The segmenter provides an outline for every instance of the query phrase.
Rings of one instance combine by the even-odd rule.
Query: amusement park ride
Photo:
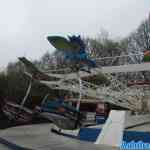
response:
[[[142,91],[139,89],[132,89],[113,77],[114,76],[109,76],[110,78],[111,84],[108,86],[96,85],[82,80],[83,77],[98,75],[100,73],[107,74],[125,72],[131,72],[146,71],[150,70],[150,66],[149,63],[133,64],[132,64],[117,66],[98,67],[95,60],[90,59],[84,48],[85,48],[83,41],[79,38],[74,36],[69,40],[66,39],[61,37],[53,36],[52,37],[48,37],[49,42],[59,51],[61,51],[65,53],[65,59],[69,60],[69,61],[72,65],[73,71],[75,72],[69,73],[66,70],[68,69],[64,69],[65,72],[64,74],[58,73],[52,73],[55,71],[51,70],[45,72],[40,71],[30,62],[25,58],[19,58],[25,65],[27,69],[27,70],[26,74],[35,79],[39,80],[39,82],[44,84],[53,89],[62,89],[74,92],[79,94],[80,95],[79,102],[80,104],[81,96],[82,95],[83,95],[97,99],[99,99],[102,101],[114,104],[133,111],[137,111],[140,110],[141,103],[141,99],[143,95]],[[56,79],[57,80],[49,81],[48,78],[52,78],[52,77]],[[128,56],[124,56],[122,57],[126,57]],[[81,47],[80,46],[81,43]],[[81,52],[80,51],[81,48]]]
[[[46,106],[42,105],[39,111],[39,114],[53,122],[55,125],[61,129],[67,129],[72,130],[77,129],[83,126],[84,116],[80,110],[80,104],[83,96],[89,97],[93,99],[97,99],[100,101],[110,103],[123,108],[123,111],[111,111],[102,132],[103,134],[99,135],[95,144],[103,143],[104,144],[109,144],[111,136],[108,136],[111,134],[117,134],[117,135],[113,142],[117,145],[119,144],[123,133],[125,117],[125,109],[133,112],[137,112],[141,111],[142,99],[144,94],[142,89],[138,88],[131,88],[115,78],[111,75],[107,75],[112,73],[131,72],[146,71],[150,71],[150,67],[149,63],[134,64],[130,64],[117,66],[105,66],[107,67],[98,66],[95,60],[91,59],[88,55],[86,51],[86,47],[80,36],[76,36],[68,37],[68,39],[58,36],[49,36],[47,39],[54,47],[64,55],[64,59],[71,64],[71,68],[64,69],[64,73],[59,73],[59,70],[50,70],[45,72],[38,69],[28,60],[24,57],[20,57],[19,59],[25,66],[26,70],[25,74],[31,78],[30,83],[26,95],[20,105],[16,107],[20,108],[18,114],[19,114],[24,107],[24,104],[28,96],[31,89],[32,82],[35,80],[43,84],[52,89],[65,90],[73,92],[79,95],[76,107],[66,104],[62,101],[57,101],[53,103],[50,102],[45,105]],[[81,79],[84,77],[92,76],[100,74],[106,74],[110,81],[110,85],[107,86],[103,85],[96,85],[85,81]],[[102,135],[107,132],[105,130],[109,131],[109,135],[108,134]],[[129,55],[124,56],[117,56],[120,57],[128,57]],[[21,116],[16,114],[17,118]],[[73,70],[69,73],[68,70]],[[103,57],[99,59],[104,59]],[[109,128],[110,122],[111,126]]]
[[[80,102],[82,98],[82,96],[86,96],[94,99],[98,99],[101,101],[113,104],[121,107],[135,112],[141,110],[141,104],[143,96],[143,92],[140,88],[136,89],[128,87],[124,84],[110,75],[110,85],[108,86],[100,85],[96,85],[82,80],[83,77],[97,75],[100,73],[107,74],[123,72],[132,72],[145,71],[150,70],[149,63],[135,64],[116,66],[98,67],[95,61],[90,58],[87,53],[85,49],[85,45],[83,41],[82,41],[80,37],[73,36],[66,39],[62,37],[56,36],[52,36],[47,38],[50,43],[55,47],[57,51],[61,51],[64,55],[64,58],[72,65],[71,69],[73,70],[71,73],[64,70],[64,74],[57,73],[53,73],[53,70],[48,71],[50,72],[39,71],[30,61],[23,57],[18,59],[26,65],[26,70],[25,74],[45,85],[53,89],[65,90],[80,94],[79,95],[79,98],[77,103],[76,110],[79,110],[80,106]],[[46,117],[51,115],[45,113]],[[55,80],[50,80],[50,78],[55,78]],[[122,57],[127,57],[126,55]],[[120,57],[122,56],[117,56]]]

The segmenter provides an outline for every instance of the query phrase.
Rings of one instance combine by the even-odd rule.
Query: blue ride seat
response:
[[[61,99],[58,100],[52,101],[48,101],[43,104],[42,107],[42,111],[46,111],[49,112],[58,110],[59,108],[63,108],[68,112],[77,113],[81,112],[74,107],[66,103]]]
[[[61,107],[62,106],[62,102],[60,100],[57,100],[53,101],[49,101],[45,102],[42,106],[42,111],[55,111]]]

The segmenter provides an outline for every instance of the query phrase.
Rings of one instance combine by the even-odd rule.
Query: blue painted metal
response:
[[[81,128],[79,132],[78,137],[80,140],[91,142],[95,142],[98,136],[101,131],[101,129],[91,128]]]
[[[81,112],[74,107],[70,105],[65,103],[63,99],[60,99],[51,101],[50,100],[45,102],[42,106],[43,107],[41,107],[43,112],[54,112],[58,110],[56,109],[63,108],[67,111],[69,111],[74,113],[78,113]]]
[[[135,142],[142,141],[145,143],[150,143],[150,132],[146,132],[132,131],[125,131],[123,139],[125,140],[123,141],[129,142],[134,140]]]
[[[96,124],[104,124],[107,118],[104,116],[96,115],[95,118],[96,116],[95,121],[96,119]]]
[[[129,142],[134,141],[136,142],[141,141],[145,143],[150,143],[150,132],[146,132],[134,131],[125,131],[123,137],[123,141]],[[81,128],[79,132],[78,138],[81,140],[91,142],[95,142],[98,136],[101,131],[101,129],[91,128]]]
[[[90,68],[94,68],[96,67],[96,63],[95,61],[90,59],[88,55],[86,50],[86,46],[84,42],[81,38],[82,37],[78,36],[73,35],[68,37],[69,39],[64,38],[59,36],[51,36],[47,37],[48,41],[59,51],[61,51],[64,55],[66,60],[68,60],[74,64],[80,64],[80,67],[81,69],[86,66]]]

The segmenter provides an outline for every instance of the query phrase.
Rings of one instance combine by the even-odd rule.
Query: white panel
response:
[[[80,71],[79,75],[80,73],[80,77],[83,77],[95,75],[99,73],[112,73],[127,72],[131,72],[146,71],[150,71],[150,63],[142,63],[140,64],[130,64],[126,65],[114,66],[110,66],[99,68],[92,69],[92,71],[91,71],[92,73],[88,73],[81,71]],[[64,74],[54,74],[51,73],[47,74],[47,75],[59,78],[73,79],[78,77],[77,76],[76,73]]]
[[[101,144],[113,146],[118,147],[121,145],[123,136],[124,127],[125,115],[125,111],[120,111],[112,110],[110,113],[108,118],[104,126],[103,127],[101,132],[98,137],[96,142],[94,143],[97,144]]]
[[[127,72],[131,72],[146,71],[150,71],[150,63],[143,63],[141,64],[132,64],[126,65],[116,66],[106,67],[102,67],[102,69],[101,69],[103,73],[112,73]]]

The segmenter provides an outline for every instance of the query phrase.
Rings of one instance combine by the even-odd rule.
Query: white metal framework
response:
[[[131,72],[146,71],[150,71],[150,63],[143,63],[139,64],[131,64],[116,66],[110,66],[95,68],[91,69],[91,73],[85,72],[86,71],[81,71],[74,73],[63,73],[65,74],[59,73],[53,73],[58,71],[56,70],[52,70],[44,72],[43,73],[51,77],[55,77],[59,79],[56,81],[54,81],[40,80],[40,82],[44,84],[53,89],[61,89],[71,91],[79,94],[79,100],[77,108],[79,108],[81,99],[83,94],[84,95],[90,97],[94,99],[98,99],[101,101],[111,103],[132,110],[136,111],[140,110],[142,105],[142,101],[144,94],[143,90],[140,88],[132,88],[128,87],[124,84],[116,79],[110,75],[106,76],[110,78],[110,85],[108,86],[91,84],[91,83],[80,80],[84,77],[97,75],[100,73],[107,74],[125,72]],[[67,68],[63,70],[65,71],[63,72],[67,72],[68,68]],[[122,57],[126,57],[131,55],[125,55]],[[136,54],[136,55],[140,56],[142,55],[140,54]],[[120,58],[122,56],[115,56]],[[99,58],[102,59],[104,58]]]

